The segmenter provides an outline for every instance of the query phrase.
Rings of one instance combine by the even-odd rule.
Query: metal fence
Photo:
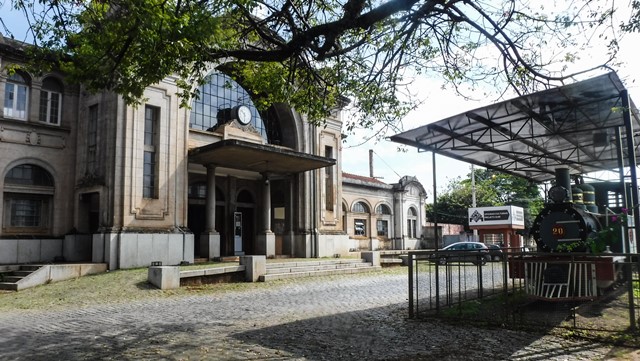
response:
[[[581,254],[557,256],[547,254],[527,252],[506,252],[500,261],[479,262],[469,255],[464,255],[453,261],[441,262],[441,254],[436,251],[413,251],[408,254],[409,276],[409,318],[445,317],[517,328],[564,327],[616,332],[637,329],[640,306],[640,276],[638,270],[639,254],[582,255]]]

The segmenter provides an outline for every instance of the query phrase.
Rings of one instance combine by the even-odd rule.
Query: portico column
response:
[[[264,229],[262,233],[257,235],[256,250],[257,254],[264,255],[271,257],[275,256],[275,235],[271,230],[271,201],[270,182],[268,174],[264,173],[263,176],[263,193],[262,212]]]
[[[263,210],[264,232],[271,232],[271,202],[270,181],[267,173],[263,174],[264,185],[263,192]]]
[[[213,164],[209,164],[206,166],[207,170],[207,184],[206,207],[206,232],[211,233],[216,232],[217,234],[215,221],[216,201],[216,189],[215,170],[216,166]]]
[[[209,259],[215,259],[220,258],[221,254],[220,240],[220,236],[216,229],[215,219],[216,201],[216,189],[215,172],[216,166],[213,164],[207,164],[207,191],[205,211],[206,215],[205,231],[200,237],[200,244],[204,256]]]

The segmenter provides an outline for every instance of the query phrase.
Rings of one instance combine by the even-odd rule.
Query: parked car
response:
[[[439,265],[444,265],[450,262],[470,262],[477,265],[481,264],[484,265],[489,257],[489,249],[485,244],[478,242],[458,242],[447,246],[433,253],[430,257],[437,261]]]
[[[489,250],[489,260],[494,261],[500,261],[502,260],[504,256],[502,248],[499,245],[495,244],[488,244],[487,246]]]

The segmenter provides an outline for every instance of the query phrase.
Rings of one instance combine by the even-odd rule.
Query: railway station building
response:
[[[113,92],[88,93],[81,85],[68,83],[61,72],[33,74],[19,69],[25,58],[24,45],[3,37],[0,41],[0,103],[4,104],[0,118],[0,177],[1,197],[0,264],[51,262],[107,262],[109,269],[140,267],[159,261],[168,264],[249,254],[271,257],[332,257],[359,250],[386,248],[414,248],[424,226],[424,190],[415,177],[404,177],[396,184],[373,183],[341,172],[342,109],[334,109],[321,127],[307,122],[305,116],[285,104],[273,104],[265,111],[257,111],[253,96],[241,86],[242,79],[232,79],[219,66],[211,65],[206,82],[198,88],[200,97],[191,100],[189,108],[181,107],[175,78],[170,77],[145,89],[143,104],[130,106]]]

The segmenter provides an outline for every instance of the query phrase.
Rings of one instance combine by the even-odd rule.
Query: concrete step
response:
[[[43,265],[20,265],[19,271],[28,271],[32,272],[38,270]]]
[[[34,271],[31,270],[27,271],[22,270],[19,270],[11,272],[11,275],[15,276],[19,276],[19,277],[23,278],[34,272]]]
[[[15,283],[9,282],[0,282],[0,290],[6,290],[17,291],[18,287],[19,286]]]
[[[316,265],[314,266],[329,265],[346,265],[359,264],[364,261],[361,259],[344,259],[342,260],[327,260],[311,261],[289,262],[271,262],[267,263],[267,268],[282,268],[304,266],[309,266]]]
[[[307,272],[327,270],[339,270],[352,268],[356,268],[371,267],[371,263],[360,262],[358,263],[350,263],[318,264],[305,265],[305,264],[293,266],[273,267],[267,267],[266,271],[268,275],[269,274],[290,273],[301,272]]]
[[[268,274],[259,277],[259,281],[263,282],[267,281],[271,281],[281,279],[299,278],[304,277],[322,276],[344,274],[353,274],[363,272],[374,271],[382,269],[378,266],[369,266],[364,267],[342,268],[319,270],[311,271],[295,272],[291,272]]]
[[[24,278],[25,277],[20,276],[10,275],[6,275],[2,278],[3,282],[15,283]]]

